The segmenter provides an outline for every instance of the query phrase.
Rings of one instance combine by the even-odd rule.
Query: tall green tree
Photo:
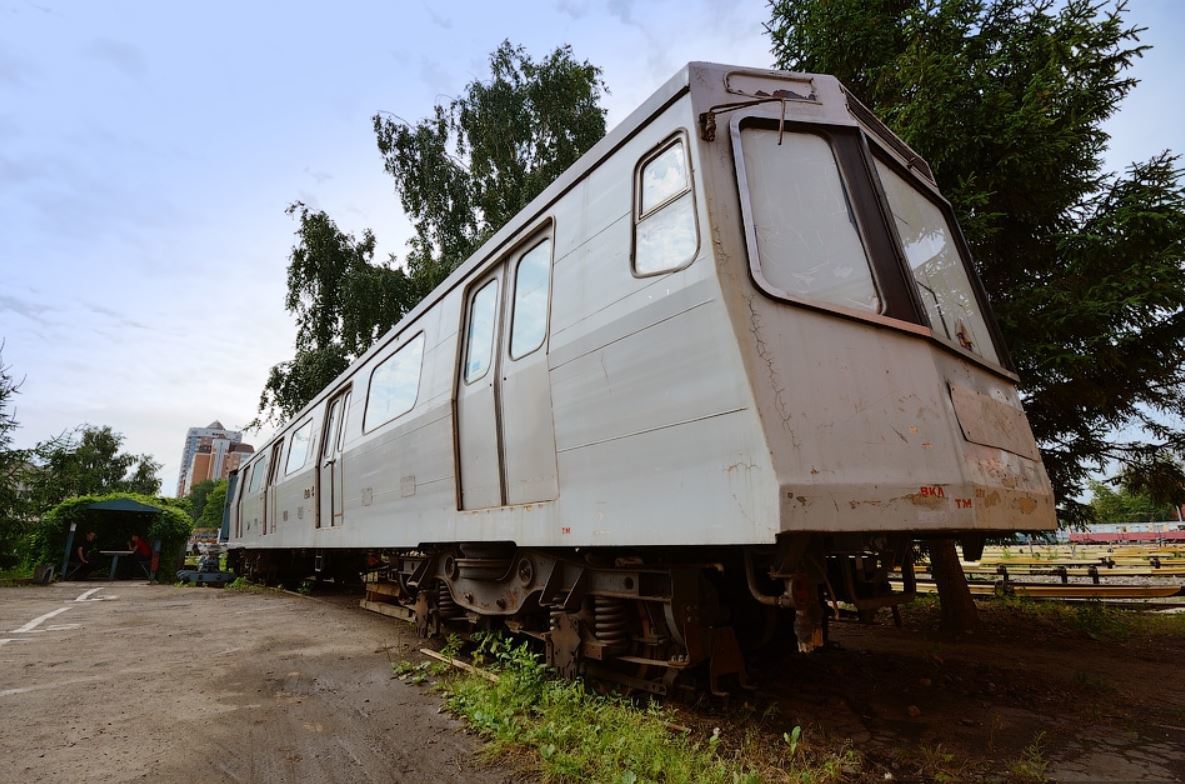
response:
[[[101,495],[120,492],[154,495],[159,491],[161,483],[158,477],[161,465],[148,454],[138,455],[121,451],[125,437],[108,426],[86,426],[40,443],[32,451],[32,467],[25,475],[29,502],[37,515],[72,497],[87,495]]]
[[[415,229],[402,265],[395,257],[376,263],[374,234],[367,229],[359,238],[342,231],[328,214],[294,202],[287,211],[298,218],[297,240],[289,259],[286,308],[295,315],[298,329],[294,357],[271,368],[261,397],[256,427],[264,420],[279,421],[292,416],[397,322],[481,244],[605,134],[604,109],[598,105],[604,89],[597,66],[575,60],[569,47],[560,47],[538,61],[531,58],[524,49],[505,42],[490,56],[490,78],[470,82],[457,98],[436,105],[431,117],[412,124],[388,113],[376,114],[372,122],[386,171],[394,178],[396,192]]]
[[[1090,481],[1092,496],[1090,503],[1097,520],[1108,523],[1176,520],[1176,513],[1172,504],[1155,501],[1147,491],[1129,489],[1120,482],[1117,488],[1106,482]]]
[[[432,116],[412,124],[393,114],[379,112],[372,120],[386,171],[394,178],[398,197],[415,230],[407,256],[409,273],[421,298],[605,134],[605,110],[599,105],[605,90],[599,67],[575,58],[570,46],[561,46],[536,62],[523,48],[505,41],[490,55],[490,79],[471,81],[457,98],[436,105]]]
[[[1075,0],[775,0],[768,28],[779,67],[833,74],[932,165],[939,185],[956,210],[1020,374],[1026,408],[1058,497],[1064,523],[1089,520],[1089,509],[1074,501],[1091,471],[1111,460],[1134,465],[1183,447],[1185,434],[1164,416],[1185,410],[1185,193],[1177,156],[1167,151],[1118,173],[1106,171],[1102,160],[1109,138],[1103,127],[1136,84],[1128,69],[1147,48],[1138,42],[1142,29],[1128,22],[1125,4]],[[1116,437],[1120,429],[1143,435],[1129,441]]]
[[[220,480],[207,479],[196,483],[192,486],[188,494],[190,516],[196,521],[200,518],[210,495],[217,485]]]
[[[201,511],[195,517],[197,528],[219,528],[222,523],[222,518],[227,495],[228,485],[227,480],[218,480],[211,488],[206,498]]]
[[[298,201],[286,210],[298,220],[297,241],[289,256],[286,309],[296,317],[295,357],[272,367],[260,399],[258,425],[262,419],[281,421],[291,417],[415,304],[406,272],[394,266],[394,261],[375,264],[375,236],[367,229],[360,238],[342,231],[325,211],[313,211]]]
[[[13,407],[14,398],[19,391],[20,383],[13,378],[9,367],[4,365],[0,356],[0,568],[7,568],[16,564],[18,543],[26,531],[28,517],[23,477],[28,465],[28,451],[13,448],[13,435],[18,426]],[[0,343],[0,352],[4,348]]]

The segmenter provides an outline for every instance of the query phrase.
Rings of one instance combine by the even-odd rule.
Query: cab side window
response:
[[[634,210],[633,267],[635,274],[643,276],[671,271],[690,263],[699,248],[691,173],[685,139],[680,135],[666,142],[643,160],[636,173]]]

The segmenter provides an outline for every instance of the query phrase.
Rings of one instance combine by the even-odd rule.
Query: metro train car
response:
[[[1101,523],[1089,525],[1084,530],[1068,532],[1066,541],[1077,544],[1114,544],[1137,543],[1152,544],[1185,543],[1185,521],[1172,521],[1116,523]]]
[[[1054,497],[1017,391],[1018,380],[958,226],[926,163],[831,77],[691,62],[584,155],[273,436],[241,470],[231,505],[229,546],[235,570],[253,579],[285,581],[317,574],[366,579],[427,633],[503,627],[538,639],[550,663],[566,674],[593,673],[662,694],[687,673],[743,676],[743,651],[782,627],[804,653],[821,645],[827,616],[840,601],[864,613],[912,599],[912,543],[927,537],[954,537],[971,557],[987,535],[1055,528]],[[900,568],[906,590],[893,593],[888,577]]]

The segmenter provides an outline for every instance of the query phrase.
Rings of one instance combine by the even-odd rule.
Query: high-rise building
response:
[[[177,486],[177,497],[185,496],[196,483],[210,479],[223,479],[254,451],[253,446],[242,443],[242,432],[228,430],[217,420],[203,428],[195,427],[189,429],[186,436]]]

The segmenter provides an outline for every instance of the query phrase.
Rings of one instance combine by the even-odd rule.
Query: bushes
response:
[[[71,523],[76,524],[75,541],[80,542],[89,529],[97,533],[97,546],[101,549],[123,549],[133,532],[152,542],[160,540],[160,568],[157,575],[158,581],[169,582],[173,580],[173,560],[181,554],[192,531],[192,522],[187,512],[173,499],[125,493],[68,498],[53,508],[34,526],[26,544],[26,559],[29,564],[61,564]],[[95,502],[129,500],[161,509],[157,514],[125,513],[93,510],[89,508]]]

